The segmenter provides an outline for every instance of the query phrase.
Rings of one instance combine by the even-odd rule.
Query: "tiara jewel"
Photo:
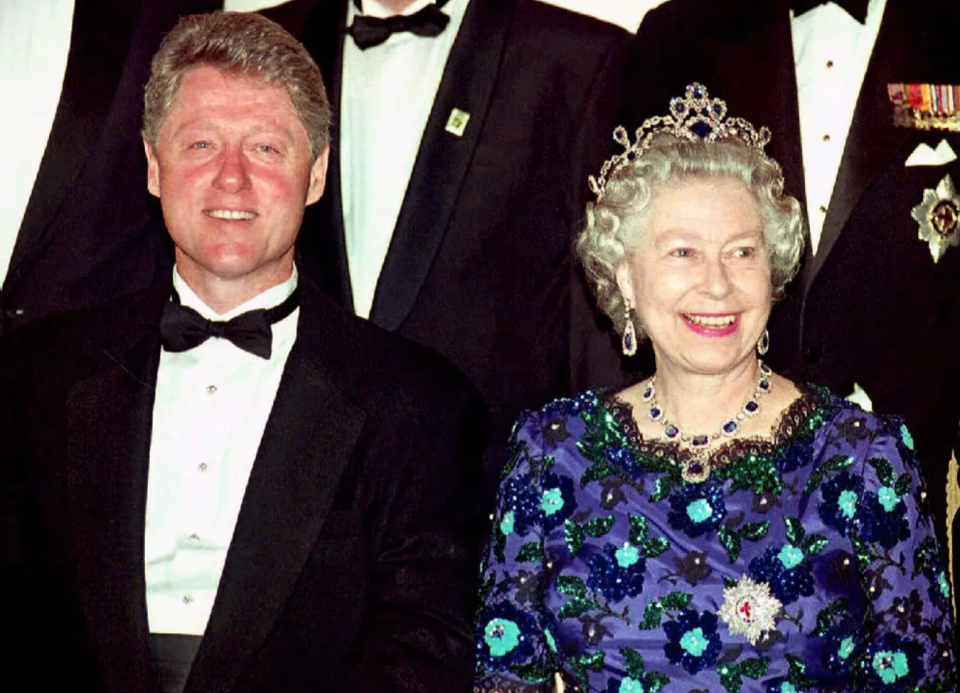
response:
[[[607,183],[617,171],[641,157],[655,137],[664,134],[691,141],[715,141],[734,138],[763,153],[763,148],[771,139],[770,129],[762,127],[758,130],[746,120],[736,117],[726,118],[727,104],[719,98],[710,98],[707,88],[697,82],[686,87],[685,97],[675,97],[670,100],[669,115],[652,117],[645,120],[635,133],[636,139],[631,143],[628,131],[621,125],[614,130],[613,139],[626,150],[622,153],[615,155],[604,163],[598,177],[590,176],[588,182],[597,202],[601,201]]]

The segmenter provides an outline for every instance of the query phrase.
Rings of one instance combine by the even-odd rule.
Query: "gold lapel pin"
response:
[[[458,137],[462,137],[465,131],[470,118],[470,114],[458,108],[453,108],[448,118],[445,128],[446,132]]]

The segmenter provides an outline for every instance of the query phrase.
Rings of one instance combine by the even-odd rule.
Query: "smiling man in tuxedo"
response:
[[[98,693],[193,691],[467,691],[472,664],[470,611],[475,583],[476,504],[466,494],[475,484],[484,429],[479,396],[461,375],[438,357],[343,312],[297,273],[293,250],[304,208],[320,199],[325,184],[330,113],[320,73],[304,49],[279,26],[257,15],[219,13],[185,17],[167,37],[155,58],[146,93],[143,131],[149,192],[158,197],[177,255],[171,280],[101,308],[43,320],[12,335],[1,354],[0,588],[6,596],[1,661],[36,690],[80,690]]]

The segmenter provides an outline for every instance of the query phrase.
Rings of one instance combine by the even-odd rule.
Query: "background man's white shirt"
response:
[[[344,41],[339,142],[341,189],[346,248],[355,310],[359,316],[369,317],[379,276],[389,247],[419,148],[448,57],[467,7],[469,0],[449,0],[441,10],[452,18],[444,31],[435,37],[422,37],[408,32],[394,34],[380,45],[360,50],[349,36]],[[364,15],[381,17],[394,14],[375,0],[363,0]],[[417,0],[402,12],[412,15],[434,0]],[[349,1],[347,27],[358,13],[353,1]],[[430,204],[430,199],[422,199],[418,204]]]
[[[879,29],[886,0],[870,0],[865,25],[859,22],[834,3],[827,3],[792,18],[791,25],[797,80],[802,151],[808,216],[812,251],[817,251],[827,211],[841,163],[844,149],[860,90]]]

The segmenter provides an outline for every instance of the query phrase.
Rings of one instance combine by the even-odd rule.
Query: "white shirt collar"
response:
[[[298,273],[295,265],[290,277],[283,283],[276,285],[252,298],[246,302],[223,314],[219,314],[204,303],[202,299],[197,295],[180,275],[175,266],[173,272],[173,286],[179,297],[181,304],[197,311],[200,315],[209,320],[225,321],[251,310],[272,308],[279,305],[291,295],[298,285]]]

